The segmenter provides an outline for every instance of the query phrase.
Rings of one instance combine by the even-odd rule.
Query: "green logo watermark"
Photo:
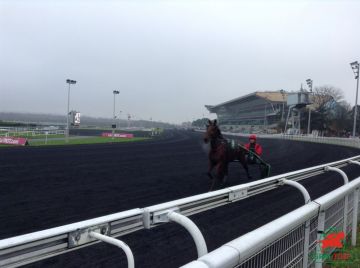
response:
[[[353,260],[346,242],[346,236],[343,230],[339,230],[336,228],[332,227],[323,232],[320,236],[320,240],[316,242],[320,247],[320,252],[317,252],[316,250],[309,255],[310,259],[316,262],[330,263],[334,262],[349,263],[353,263]]]

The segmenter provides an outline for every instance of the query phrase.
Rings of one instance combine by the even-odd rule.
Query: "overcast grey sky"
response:
[[[71,90],[71,108],[78,110],[84,115],[104,117],[111,117],[113,108],[113,90],[120,90],[117,100],[117,114],[121,109],[123,119],[128,112],[137,118],[159,120],[177,123],[208,115],[204,104],[216,104],[258,90],[297,90],[307,78],[312,78],[315,86],[326,84],[341,88],[345,93],[346,100],[354,104],[356,84],[349,62],[360,60],[360,1],[195,1],[157,1],[153,0],[139,1],[34,1],[0,0],[0,111],[65,114],[67,106],[67,77],[79,81]]]

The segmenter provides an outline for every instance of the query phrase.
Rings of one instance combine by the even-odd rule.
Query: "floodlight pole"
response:
[[[66,119],[67,117],[66,133],[66,143],[70,142],[69,141],[69,111],[70,95],[70,82],[68,85],[68,96],[67,111],[67,115]]]
[[[359,64],[357,61],[350,64],[353,70],[355,75],[355,79],[357,79],[356,97],[355,102],[354,115],[353,132],[353,136],[354,138],[356,134],[356,130],[357,112],[357,106],[358,96],[359,78]]]
[[[122,111],[120,109],[119,114],[119,127],[118,127],[120,130],[121,117],[121,115]]]
[[[310,126],[311,122],[310,124],[311,120],[311,108],[309,105],[308,123],[307,133],[309,136],[310,132]]]
[[[358,89],[359,79],[357,79],[357,84],[356,95],[355,104],[354,115],[353,130],[353,137],[355,137],[356,133],[356,127],[357,111],[357,107],[358,93]]]
[[[285,120],[284,119],[284,115],[285,103],[285,99],[284,94],[285,92],[282,88],[280,91],[281,95],[282,93],[283,101],[283,106],[282,104],[283,107],[282,108],[281,121]]]
[[[266,123],[267,119],[267,109],[266,111],[267,107],[267,102],[265,103],[264,116],[264,124],[263,129],[264,127],[264,131],[265,135],[266,133],[267,123],[266,125],[267,121]]]
[[[308,136],[310,134],[311,118],[311,107],[309,106],[308,124],[307,133]],[[310,93],[312,93],[312,89],[313,81],[314,80],[308,79],[306,81],[309,87],[310,91]]]
[[[67,110],[67,114],[66,119],[67,117],[67,122],[65,136],[65,142],[68,143],[69,141],[69,113],[70,97],[70,85],[72,84],[76,84],[76,81],[74,80],[68,79],[67,78],[66,83],[68,83],[68,97]]]
[[[116,90],[114,90],[113,93],[114,97],[113,102],[113,119],[115,125],[116,123],[115,108],[115,95],[119,94],[120,92]],[[114,139],[115,128],[112,128],[112,139]]]

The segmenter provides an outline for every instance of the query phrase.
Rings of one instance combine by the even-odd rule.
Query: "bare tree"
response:
[[[312,101],[315,105],[317,109],[321,109],[330,102],[332,101],[339,102],[343,101],[344,95],[342,90],[338,88],[336,88],[332,86],[324,85],[326,86],[315,87],[313,93],[312,97]]]
[[[341,128],[347,128],[344,124],[348,120],[344,120],[347,115],[349,107],[343,100],[344,96],[342,90],[338,88],[332,86],[324,85],[326,86],[315,87],[312,95],[311,100],[315,109],[313,118],[312,123],[312,128],[327,132],[328,131],[336,129],[337,133]],[[345,121],[343,122],[336,120],[340,118]]]
[[[348,131],[350,131],[351,125],[351,105],[348,103],[344,101],[340,102],[338,102],[328,115],[329,128],[334,132],[335,132],[337,136],[342,135]]]

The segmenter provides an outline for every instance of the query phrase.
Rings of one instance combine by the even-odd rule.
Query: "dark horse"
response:
[[[247,162],[245,156],[248,152],[245,148],[239,145],[232,146],[222,135],[216,120],[212,121],[209,120],[206,131],[204,137],[204,143],[210,143],[209,160],[209,164],[208,175],[212,181],[210,188],[210,191],[212,191],[215,185],[216,179],[220,182],[223,187],[225,183],[228,173],[228,166],[230,162],[240,162],[244,168],[246,172],[248,178],[251,178],[249,174]],[[215,178],[212,174],[212,171],[215,167]]]

